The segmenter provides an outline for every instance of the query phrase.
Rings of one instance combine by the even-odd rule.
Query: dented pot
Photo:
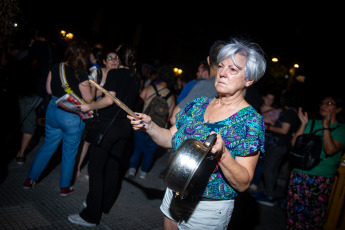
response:
[[[210,176],[215,168],[218,162],[214,159],[214,155],[210,151],[216,140],[216,134],[211,134],[203,144],[200,140],[192,139],[188,139],[182,142],[169,162],[166,175],[164,180],[168,188],[174,191],[176,196],[183,200],[187,195],[193,191],[192,195],[196,195],[202,193],[208,181]]]

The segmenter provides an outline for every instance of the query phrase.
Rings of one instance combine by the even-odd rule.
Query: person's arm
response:
[[[337,153],[343,149],[344,149],[344,146],[339,142],[333,139],[331,135],[330,125],[331,123],[331,112],[330,112],[322,119],[323,133],[323,144],[325,153],[329,156],[331,156]]]
[[[52,76],[51,75],[51,71],[49,71],[46,83],[46,90],[49,95],[53,94],[52,93],[51,86],[51,80]]]
[[[291,126],[291,124],[286,122],[282,122],[281,126],[279,127],[272,126],[267,124],[265,124],[266,128],[266,130],[274,133],[285,135],[288,133]]]
[[[132,126],[134,130],[139,130],[146,131],[146,132],[152,139],[156,144],[164,148],[172,148],[172,143],[171,143],[173,135],[175,134],[177,130],[176,125],[174,125],[169,129],[164,128],[160,127],[154,123],[151,119],[151,117],[145,114],[140,113],[136,113],[137,117],[135,118],[127,114],[127,118],[131,121]]]
[[[329,156],[331,156],[335,154],[344,149],[344,146],[339,142],[333,139],[331,135],[331,130],[327,129],[324,129],[323,132],[323,144],[325,153]],[[324,128],[326,128],[325,126]]]
[[[93,96],[90,84],[88,80],[84,81],[79,84],[79,89],[81,93],[83,99],[88,103],[92,102],[94,98],[94,96]]]
[[[171,115],[170,120],[171,125],[175,125],[176,123],[175,115],[181,110],[178,106],[179,105],[176,105],[173,110]]]
[[[174,109],[176,106],[175,100],[175,96],[173,95],[171,95],[168,100],[169,100],[169,101],[171,104],[169,108],[168,122],[170,120],[171,122],[171,118],[173,114]]]
[[[307,112],[303,113],[302,110],[301,106],[298,111],[298,116],[301,122],[301,124],[297,131],[296,132],[294,136],[292,136],[291,143],[292,146],[294,146],[296,142],[298,136],[302,135],[303,134],[305,129],[308,122],[308,116]]]
[[[107,95],[94,102],[86,104],[76,106],[80,108],[82,112],[87,112],[91,110],[96,110],[108,107],[114,103],[113,99],[109,96]],[[112,91],[108,91],[111,95],[116,96],[116,93]]]
[[[251,181],[252,181],[256,165],[259,158],[259,151],[253,153],[249,155],[242,157],[237,157],[233,158],[229,151],[225,146],[222,138],[220,134],[217,134],[217,139],[213,147],[212,146],[211,152],[217,155],[219,160],[219,165],[225,177],[234,188],[239,191],[242,192],[249,188]]]

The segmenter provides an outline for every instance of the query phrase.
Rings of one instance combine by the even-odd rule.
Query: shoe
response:
[[[85,209],[87,206],[87,205],[86,201],[82,201],[84,202],[82,203]]]
[[[24,181],[23,188],[25,189],[29,189],[33,188],[36,182],[33,180],[29,178],[26,178],[25,183]]]
[[[25,157],[16,157],[16,161],[18,165],[19,163],[21,165],[25,163]]]
[[[70,215],[68,216],[68,220],[72,223],[79,225],[85,226],[88,227],[96,227],[96,224],[92,223],[90,223],[81,218],[79,214],[73,214],[75,215]]]
[[[139,173],[139,178],[141,179],[145,179],[147,174],[147,172],[144,172],[140,170]]]
[[[70,195],[74,193],[74,189],[71,187],[64,187],[66,188],[61,188],[60,196],[61,195],[63,197],[68,197],[66,196]]]
[[[254,198],[258,201],[256,202],[259,202],[261,204],[272,207],[274,206],[274,198],[270,196],[267,196],[263,193],[259,194]]]
[[[130,168],[128,172],[128,176],[130,177],[134,177],[136,173],[136,169],[134,168]]]

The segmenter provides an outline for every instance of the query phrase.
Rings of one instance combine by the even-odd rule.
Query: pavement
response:
[[[86,197],[88,190],[88,181],[85,177],[86,167],[82,169],[82,175],[75,179],[73,186],[75,190],[74,194],[67,197],[61,197],[59,185],[61,152],[57,151],[51,160],[35,187],[26,191],[22,186],[30,168],[32,162],[40,146],[43,142],[42,136],[35,147],[28,152],[25,165],[16,164],[15,155],[19,145],[7,142],[6,154],[1,157],[6,160],[1,163],[0,192],[0,230],[11,229],[15,230],[32,229],[39,230],[62,229],[87,229],[87,227],[72,224],[67,219],[68,215],[79,213],[83,208],[82,204]],[[166,187],[163,179],[159,178],[159,174],[163,171],[169,159],[169,153],[163,150],[157,152],[153,166],[145,179],[136,178],[131,180],[124,175],[121,188],[115,203],[109,214],[103,214],[100,224],[93,229],[102,230],[128,229],[153,230],[163,230],[163,215],[159,209]],[[229,225],[230,230],[285,230],[284,210],[278,202],[273,208],[260,204],[252,197],[251,192],[244,192],[236,199],[234,212]],[[284,198],[284,183],[279,183],[275,192],[278,197]]]

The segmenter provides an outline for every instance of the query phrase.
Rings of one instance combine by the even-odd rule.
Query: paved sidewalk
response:
[[[60,196],[59,183],[60,172],[59,153],[56,153],[50,163],[48,169],[44,172],[44,176],[40,182],[36,184],[34,188],[30,190],[24,190],[22,186],[30,167],[39,147],[42,143],[43,139],[41,139],[39,144],[27,155],[27,159],[25,165],[18,165],[14,159],[10,159],[7,165],[0,171],[5,175],[1,175],[0,188],[0,230],[15,229],[34,229],[38,230],[59,229],[87,229],[87,227],[80,226],[70,223],[67,219],[68,215],[78,213],[83,209],[82,203],[85,199],[88,191],[88,182],[85,176],[85,166],[82,172],[82,176],[76,180],[73,186],[75,189],[75,193],[65,198]],[[157,158],[152,169],[148,174],[145,180],[137,178],[132,181],[125,178],[123,181],[121,190],[117,199],[112,209],[109,214],[104,214],[100,224],[92,229],[107,230],[123,229],[158,230],[163,229],[163,216],[159,208],[166,187],[163,180],[159,178],[159,173],[163,170],[167,163],[169,155],[163,152],[158,154]],[[241,230],[245,229],[258,230],[281,230],[285,229],[284,222],[284,212],[279,206],[271,207],[262,206],[255,201],[247,191],[237,198],[232,219],[228,228],[232,230],[236,229]]]

